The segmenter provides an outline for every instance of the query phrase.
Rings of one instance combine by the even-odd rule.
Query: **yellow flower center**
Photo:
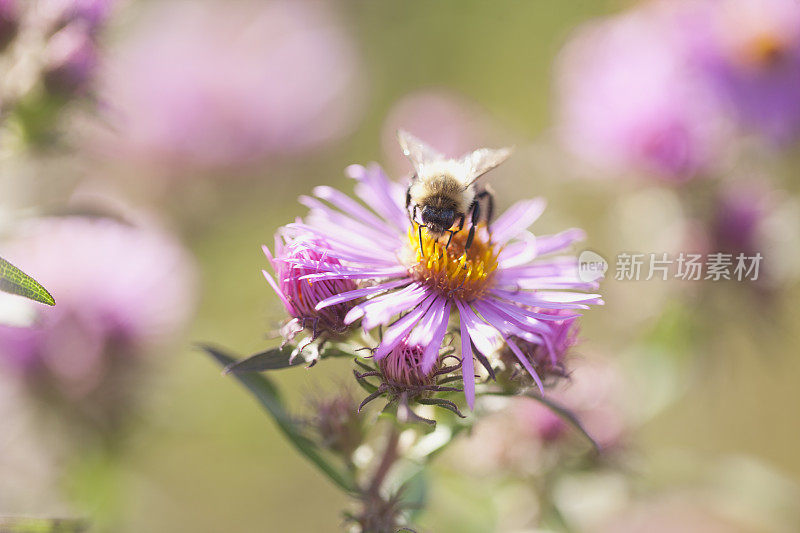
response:
[[[746,65],[757,68],[770,68],[779,64],[786,54],[786,43],[777,35],[767,32],[759,32],[746,41],[741,52],[742,60]]]
[[[469,249],[464,249],[469,231],[465,228],[455,234],[448,246],[449,233],[436,236],[423,227],[420,248],[419,226],[415,223],[408,230],[408,239],[412,264],[410,268],[411,275],[418,281],[425,284],[450,298],[457,298],[467,302],[479,297],[491,286],[493,275],[497,267],[497,257],[486,225],[482,223],[478,225],[472,242]]]

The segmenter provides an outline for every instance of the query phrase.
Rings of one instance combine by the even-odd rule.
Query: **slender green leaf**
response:
[[[18,295],[51,306],[55,305],[55,301],[51,294],[38,282],[4,259],[0,257],[0,290],[9,293]]]
[[[277,348],[265,351],[235,362],[224,368],[224,374],[239,374],[251,372],[257,372],[281,369],[299,365],[305,362],[303,358],[299,356],[290,361],[293,347],[287,345],[282,348]]]
[[[403,504],[410,512],[409,521],[413,523],[417,520],[424,510],[429,494],[429,483],[427,475],[427,470],[423,467],[417,467],[414,472],[401,486],[399,491]]]
[[[316,443],[305,435],[285,409],[281,400],[279,391],[275,384],[264,375],[256,373],[233,373],[234,377],[245,386],[272,417],[278,427],[297,450],[329,477],[335,484],[346,491],[356,493],[358,489],[356,482],[351,473],[346,469],[337,467],[324,457]],[[233,357],[212,346],[200,345],[199,348],[209,354],[225,369],[235,361]]]

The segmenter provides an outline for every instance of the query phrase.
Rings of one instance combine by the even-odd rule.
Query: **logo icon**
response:
[[[608,262],[600,255],[590,250],[585,250],[580,253],[578,260],[578,276],[581,281],[586,282],[592,282],[602,278],[608,269]]]

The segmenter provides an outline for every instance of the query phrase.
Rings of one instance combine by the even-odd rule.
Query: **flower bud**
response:
[[[711,229],[715,250],[733,253],[755,254],[763,243],[763,223],[770,208],[768,192],[754,183],[726,187],[716,200],[716,210]]]
[[[363,441],[364,435],[363,419],[357,413],[358,404],[353,395],[348,390],[340,394],[313,401],[313,407],[314,413],[311,424],[319,436],[323,446],[335,452],[349,457]]]
[[[576,343],[579,329],[579,325],[576,318],[570,318],[561,321],[547,322],[551,330],[544,343],[535,343],[516,338],[512,340],[524,354],[528,357],[542,382],[546,383],[554,381],[567,375],[564,362],[569,351]],[[514,369],[518,363],[516,356],[507,345],[501,353],[500,357],[507,370]],[[505,373],[507,377],[516,379],[520,376],[528,376],[528,373],[518,373],[513,371]],[[547,312],[545,309],[538,312]]]
[[[342,266],[337,259],[327,256],[324,252],[328,244],[321,239],[301,236],[293,238],[282,237],[276,239],[274,257],[266,247],[263,248],[274,270],[276,281],[264,271],[265,277],[281,299],[288,313],[294,319],[282,330],[283,336],[289,340],[302,329],[309,329],[315,338],[324,333],[338,335],[344,333],[348,327],[344,321],[346,313],[355,305],[356,299],[316,309],[318,304],[328,298],[357,289],[356,283],[348,279],[308,279],[306,276],[328,272]]]
[[[422,362],[424,347],[411,345],[401,342],[385,357],[378,361],[378,365],[383,376],[388,385],[398,389],[414,389],[435,384],[436,366],[427,372],[423,370]]]
[[[45,66],[43,73],[43,80],[45,87],[50,94],[62,96],[71,96],[85,94],[88,90],[98,64],[98,56],[95,44],[83,24],[71,24],[53,35],[47,45]]]
[[[15,39],[19,29],[19,9],[16,0],[0,0],[0,53],[2,53],[11,43]]]

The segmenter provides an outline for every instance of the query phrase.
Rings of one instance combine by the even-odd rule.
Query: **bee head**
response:
[[[423,223],[428,227],[430,231],[437,233],[442,233],[446,231],[452,226],[456,218],[455,210],[447,208],[441,208],[428,205],[422,207],[421,216]]]

